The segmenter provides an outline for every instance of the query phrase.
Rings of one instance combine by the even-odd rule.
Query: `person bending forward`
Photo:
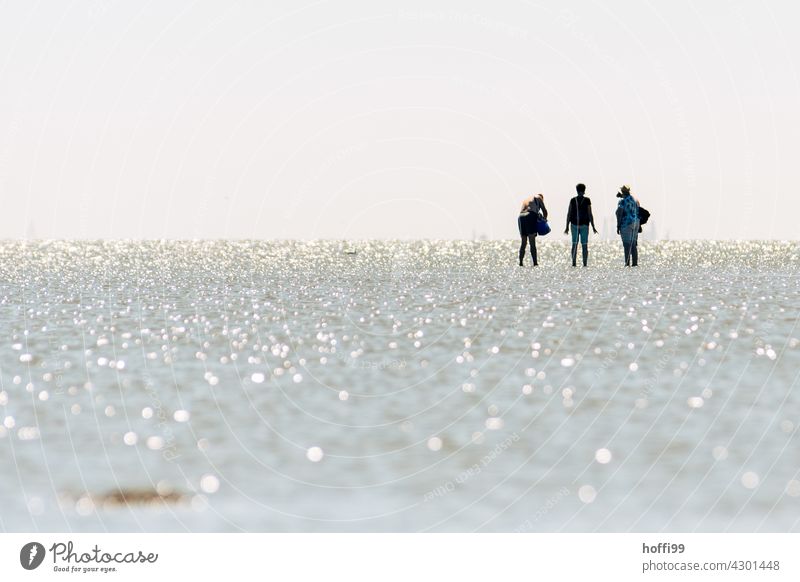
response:
[[[546,220],[548,215],[547,210],[544,204],[543,194],[537,194],[537,195],[526,199],[522,202],[522,206],[518,220],[518,226],[521,238],[521,244],[519,252],[519,265],[523,267],[523,262],[527,245],[530,244],[530,249],[533,265],[538,267],[538,261],[536,243],[536,237],[538,233],[537,226],[539,220]]]

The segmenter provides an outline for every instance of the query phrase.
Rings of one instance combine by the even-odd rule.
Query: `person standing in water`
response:
[[[579,237],[582,247],[582,256],[583,266],[586,267],[588,262],[588,244],[589,226],[591,225],[594,234],[597,234],[592,213],[591,200],[585,196],[585,184],[579,183],[576,187],[577,195],[570,200],[564,234],[568,234],[571,227],[572,239],[572,247],[571,252],[572,262],[572,266],[575,267],[577,262],[577,251]]]
[[[640,229],[639,214],[639,206],[638,202],[632,195],[629,186],[623,184],[617,196],[620,200],[616,211],[617,225],[617,234],[621,236],[624,250],[625,262],[625,266],[638,266],[638,234]]]
[[[526,199],[522,202],[522,206],[518,219],[518,226],[521,238],[521,244],[519,252],[519,265],[523,266],[523,262],[526,248],[529,242],[533,266],[538,266],[538,261],[536,245],[537,228],[537,224],[540,219],[546,220],[548,215],[547,210],[544,204],[543,194],[537,194],[537,195]]]

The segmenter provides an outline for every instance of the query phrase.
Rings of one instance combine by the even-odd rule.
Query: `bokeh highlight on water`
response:
[[[799,246],[793,242],[642,242],[640,268],[624,269],[620,243],[592,243],[589,269],[570,267],[568,245],[540,240],[540,268],[516,266],[517,241],[117,242],[5,242],[0,245],[0,477],[0,530],[13,531],[800,531],[798,352]]]

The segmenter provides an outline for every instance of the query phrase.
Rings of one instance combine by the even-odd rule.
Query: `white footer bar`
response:
[[[215,580],[348,581],[457,581],[610,580],[800,580],[800,534],[4,534],[0,535],[0,580],[133,580],[160,581]]]

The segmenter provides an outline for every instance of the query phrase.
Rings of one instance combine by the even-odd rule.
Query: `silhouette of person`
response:
[[[638,234],[640,230],[639,213],[639,206],[638,202],[632,195],[629,186],[623,184],[617,196],[620,200],[616,211],[617,225],[617,234],[621,236],[624,252],[625,262],[625,266],[638,266]]]
[[[541,193],[523,200],[521,210],[518,219],[518,226],[521,238],[521,244],[519,252],[519,265],[523,266],[523,262],[527,245],[530,244],[530,250],[533,263],[533,266],[538,266],[538,260],[536,244],[536,237],[538,233],[537,226],[539,220],[546,220],[548,215],[544,202],[543,194]]]
[[[572,247],[571,252],[572,266],[576,266],[577,260],[578,239],[582,246],[582,256],[583,266],[586,267],[588,262],[588,244],[589,226],[591,225],[594,234],[597,234],[592,211],[591,200],[585,194],[586,186],[580,182],[576,187],[577,196],[573,197],[569,203],[565,230],[564,234],[572,233]]]

